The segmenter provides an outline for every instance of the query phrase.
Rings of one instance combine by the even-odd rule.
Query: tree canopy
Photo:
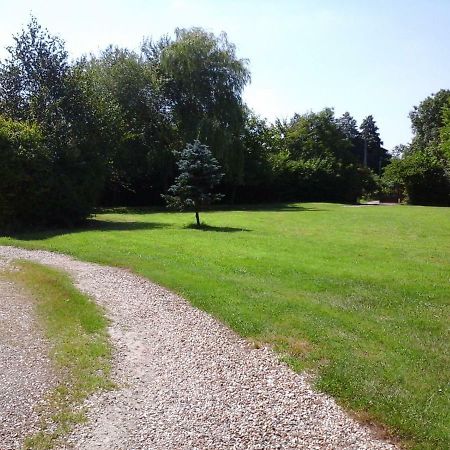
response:
[[[440,136],[440,130],[444,123],[443,108],[448,105],[450,98],[450,90],[443,89],[434,94],[431,95],[422,101],[418,106],[414,106],[409,115],[414,135],[412,143],[413,146],[418,149],[423,149],[431,145],[435,145],[439,140]]]
[[[450,154],[449,150],[450,122],[450,90],[442,90],[428,97],[412,110],[410,114],[414,135],[410,146],[403,146],[400,154],[385,171],[384,180],[387,185],[394,185],[403,190],[408,200],[414,204],[437,205],[450,206]]]
[[[34,17],[25,29],[14,38],[15,45],[8,48],[9,56],[0,66],[0,114],[9,119],[22,122],[27,122],[38,127],[42,136],[42,144],[49,156],[47,174],[51,180],[45,180],[45,184],[50,183],[52,188],[46,193],[47,217],[41,217],[43,223],[53,223],[63,225],[73,224],[86,217],[98,199],[105,174],[106,163],[103,127],[93,103],[82,73],[68,63],[68,55],[60,38],[53,36],[39,26]],[[6,151],[8,147],[1,149],[2,153]],[[31,212],[29,217],[35,217]]]

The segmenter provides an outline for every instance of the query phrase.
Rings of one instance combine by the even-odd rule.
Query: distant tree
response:
[[[57,36],[53,36],[39,25],[36,18],[32,17],[26,28],[13,37],[15,45],[7,47],[9,55],[0,66],[0,110],[2,114],[16,120],[34,120],[44,125],[52,121],[60,112],[60,101],[65,95],[67,88],[66,81],[70,71],[68,60],[68,54],[64,46],[64,41]]]
[[[337,123],[332,109],[327,108],[317,113],[312,112],[302,115],[296,114],[288,124],[279,123],[278,130],[280,134],[277,145],[278,150],[270,155],[270,160],[277,191],[280,195],[280,200],[293,200],[297,199],[354,202],[362,191],[362,177],[363,173],[358,170],[357,160],[351,151],[352,145],[348,138],[341,130]]]
[[[294,116],[285,132],[285,142],[288,149],[293,157],[303,159],[330,156],[336,156],[344,159],[348,161],[353,160],[350,150],[351,145],[346,136],[337,124],[334,115],[334,111],[330,108],[326,108],[318,113],[311,112],[303,115],[294,115]]]
[[[266,200],[268,195],[272,192],[271,184],[272,178],[272,173],[270,163],[270,155],[277,151],[278,141],[278,134],[275,128],[267,123],[266,120],[258,116],[251,111],[247,109],[244,125],[240,139],[240,143],[243,147],[244,153],[244,158],[243,177],[239,192],[240,201],[249,202],[260,202]]]
[[[403,190],[409,203],[424,205],[435,205],[450,206],[450,174],[439,158],[429,150],[415,151],[406,155],[401,159],[394,159],[385,169],[383,176],[383,181],[385,185],[390,186],[396,190]]]
[[[360,163],[363,164],[364,156],[364,145],[362,137],[361,139],[361,134],[358,128],[357,121],[351,116],[349,112],[345,112],[342,116],[336,119],[336,123],[341,132],[343,133],[351,144],[351,151],[355,156]]]
[[[448,169],[450,172],[450,98],[448,102],[444,107],[442,111],[442,120],[443,124],[440,130],[440,147],[443,159],[444,159]]]
[[[415,106],[409,115],[411,122],[414,135],[412,145],[415,149],[422,150],[430,146],[436,146],[440,138],[440,129],[443,125],[444,118],[443,115],[443,109],[447,106],[450,99],[450,90],[442,89],[435,94],[432,94],[420,103],[419,106]]]
[[[361,136],[363,140],[364,144],[364,166],[369,166],[369,153],[374,155],[375,158],[371,157],[371,160],[376,159],[376,158],[375,154],[379,152],[382,143],[379,136],[378,127],[376,124],[372,115],[368,115],[362,122],[360,127],[361,131]]]
[[[403,144],[398,144],[390,152],[393,158],[397,158],[398,159],[405,155],[409,152],[411,146]]]
[[[439,92],[428,97],[411,111],[410,116],[414,135],[411,144],[403,148],[401,158],[395,158],[391,164],[384,170],[383,181],[385,185],[395,186],[401,189],[410,203],[416,204],[450,206],[450,90],[440,90]]]
[[[177,164],[180,173],[176,178],[174,184],[169,188],[168,193],[164,197],[167,202],[168,206],[179,208],[179,209],[192,208],[195,212],[197,226],[200,226],[199,212],[206,206],[221,199],[222,195],[214,192],[214,188],[219,184],[223,176],[218,162],[213,156],[208,147],[197,140],[192,144],[188,144],[185,149],[180,152]]]
[[[360,128],[362,137],[369,143],[371,144],[380,146],[382,143],[379,133],[379,129],[372,115],[368,115],[362,122]]]
[[[382,147],[383,142],[380,140],[379,129],[372,115],[368,115],[362,122],[360,127],[363,144],[363,165],[368,167],[378,174],[380,174],[382,168],[390,161],[390,156],[386,149]]]
[[[359,133],[356,120],[351,116],[349,112],[345,112],[342,116],[336,119],[336,123],[338,127],[341,131],[348,139],[352,141],[360,138],[360,131]]]

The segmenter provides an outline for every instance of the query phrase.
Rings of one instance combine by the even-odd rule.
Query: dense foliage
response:
[[[110,142],[108,152],[111,157],[108,175],[102,194],[102,202],[111,204],[142,204],[159,202],[161,193],[166,190],[174,174],[174,160],[172,152],[178,144],[175,126],[171,120],[169,101],[163,94],[163,83],[155,74],[151,64],[143,63],[142,56],[128,50],[109,47],[99,56],[77,62],[92,91],[96,108],[100,115],[108,118]]]
[[[25,128],[3,122],[5,142],[0,148],[2,161],[10,153],[10,161],[14,160],[15,167],[22,167],[21,171],[12,172],[4,167],[8,177],[15,177],[15,186],[31,184],[39,188],[34,191],[35,207],[23,210],[21,204],[31,201],[29,197],[17,197],[18,202],[9,204],[9,213],[19,225],[44,225],[52,223],[63,225],[71,225],[86,217],[97,200],[101,190],[107,162],[107,142],[102,121],[94,107],[91,96],[83,75],[76,66],[71,66],[62,41],[50,35],[33,19],[25,30],[15,38],[15,45],[7,49],[10,55],[0,68],[0,113],[7,119],[30,125],[32,130],[39,129],[39,145],[33,146],[28,138],[25,152],[20,149]],[[28,167],[35,159],[31,154],[46,155],[45,161],[39,156],[40,167],[37,174]],[[1,191],[0,196],[12,198],[19,190]],[[15,129],[20,129],[21,133],[16,137]]]
[[[402,147],[400,153],[386,169],[383,178],[387,190],[397,190],[402,191],[410,203],[417,204],[450,206],[450,90],[442,90],[426,98],[419,106],[414,108],[410,115],[414,136],[410,145]]]
[[[400,149],[391,168],[391,156],[383,146],[376,122],[371,114],[359,124],[348,112],[336,118],[332,109],[295,115],[289,120],[269,123],[252,112],[242,101],[242,91],[250,79],[248,61],[237,56],[235,47],[223,33],[218,36],[198,28],[176,30],[174,38],[166,36],[156,41],[146,39],[138,52],[111,46],[98,55],[92,55],[70,62],[62,39],[51,35],[33,19],[8,48],[9,56],[0,64],[0,106],[2,141],[0,148],[4,178],[1,182],[2,226],[39,225],[71,225],[87,217],[96,205],[159,205],[179,173],[175,156],[189,143],[198,140],[207,145],[224,172],[219,188],[228,203],[294,200],[321,200],[351,202],[379,191],[379,177],[384,173],[382,180],[385,192],[405,193],[411,203],[448,204],[450,133],[449,91],[442,91],[421,103],[410,114],[415,135],[412,143]],[[39,212],[24,206],[28,204],[39,205]],[[24,185],[38,187],[27,194]],[[28,167],[38,163],[39,169]]]
[[[0,115],[0,155],[1,159],[0,170],[0,227],[6,229],[14,229],[29,221],[37,224],[46,222],[49,206],[49,202],[52,191],[50,170],[51,164],[51,157],[43,142],[42,134],[37,126],[24,122],[19,122],[4,118]]]
[[[280,187],[279,192],[281,199],[293,199],[301,197],[311,200],[320,200],[326,198],[330,200],[354,202],[361,193],[361,178],[358,168],[358,161],[352,152],[352,143],[341,130],[331,109],[326,109],[318,113],[309,113],[302,116],[295,116],[289,124],[283,129],[283,144],[278,152],[272,156],[272,160],[276,184]]]

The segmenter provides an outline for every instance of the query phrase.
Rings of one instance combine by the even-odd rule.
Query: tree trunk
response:
[[[199,213],[197,210],[195,213],[197,226],[200,227],[200,224]]]

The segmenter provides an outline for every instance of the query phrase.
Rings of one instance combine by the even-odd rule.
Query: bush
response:
[[[383,183],[394,191],[402,189],[409,203],[414,204],[427,205],[446,206],[450,206],[450,176],[449,167],[446,166],[443,160],[439,158],[430,150],[416,151],[406,155],[403,159],[395,159],[390,165],[386,167],[383,177]]]
[[[47,224],[50,212],[48,206],[48,200],[52,192],[51,159],[43,143],[43,139],[39,128],[35,125],[27,123],[21,123],[0,117],[0,229],[8,231],[30,225]]]
[[[294,160],[290,159],[289,152],[281,152],[272,158],[272,164],[275,175],[274,185],[279,195],[278,200],[285,201],[300,199],[306,201],[330,201],[354,203],[361,194],[363,186],[363,177],[356,166],[352,164],[347,164],[330,156],[322,158],[315,158]]]
[[[0,230],[9,232],[27,228],[50,226],[72,226],[84,220],[91,212],[103,184],[102,162],[87,150],[92,146],[80,138],[78,143],[73,141],[71,145],[61,146],[59,152],[55,152],[38,126],[28,122],[20,122],[0,116]],[[79,135],[86,139],[81,131]]]

